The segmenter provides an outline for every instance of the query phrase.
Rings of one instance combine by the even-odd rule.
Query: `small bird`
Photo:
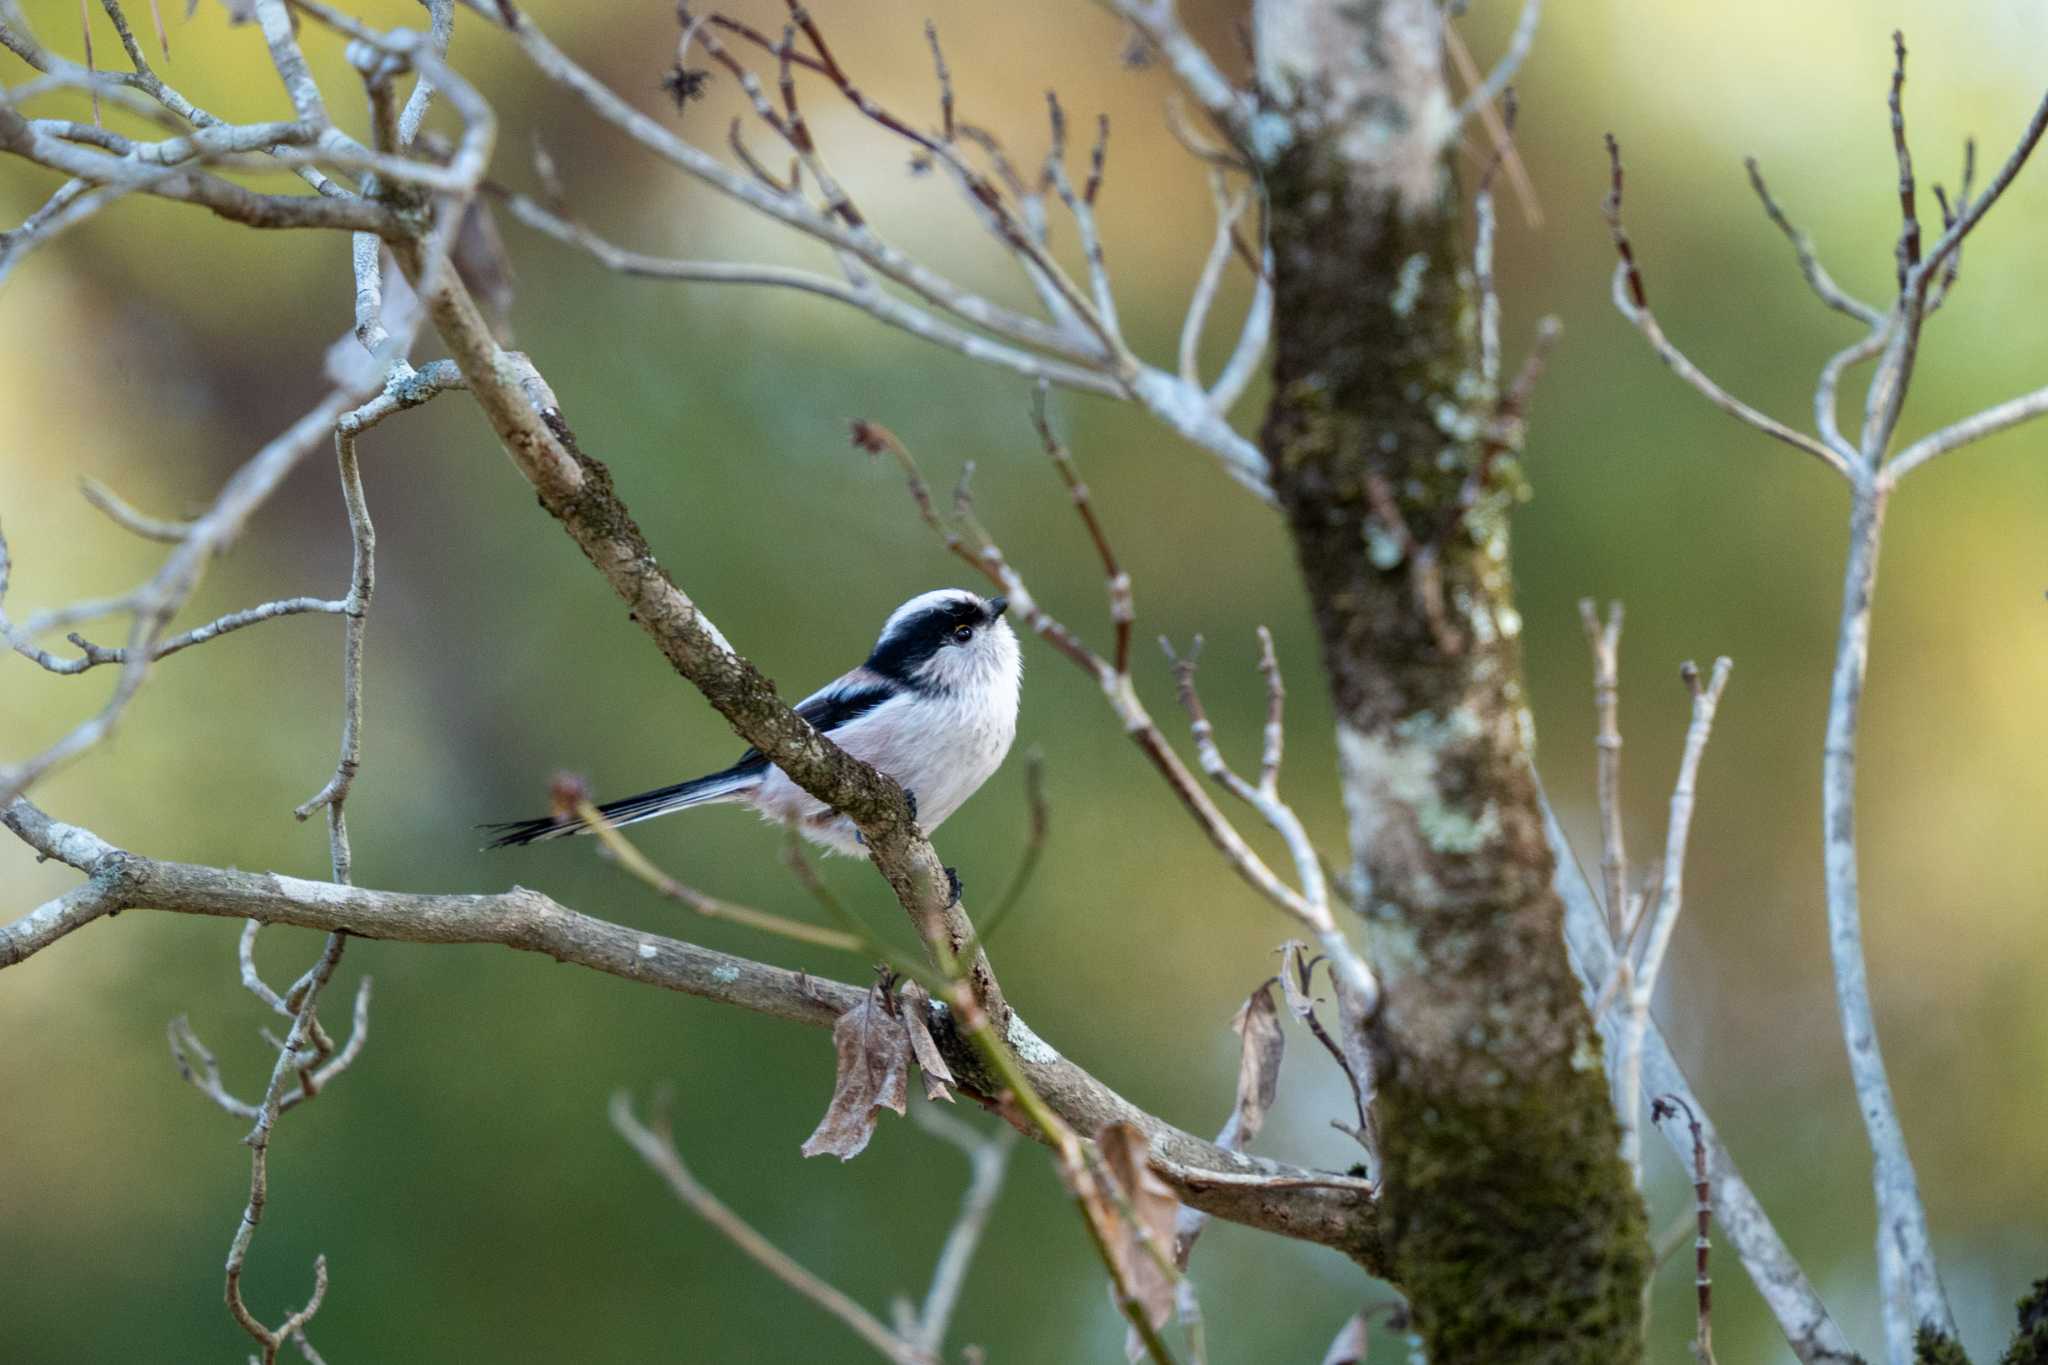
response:
[[[794,710],[846,751],[892,777],[911,796],[917,820],[928,833],[958,809],[1000,766],[1014,740],[1020,695],[1021,655],[1015,632],[1003,618],[1007,599],[943,588],[914,597],[891,614],[867,660],[799,703]],[[610,823],[622,826],[702,804],[745,804],[773,823],[793,822],[805,837],[833,852],[859,856],[865,851],[854,823],[804,791],[751,747],[733,767],[599,806]],[[485,826],[498,836],[490,847],[519,845],[589,831],[583,821],[542,818]]]

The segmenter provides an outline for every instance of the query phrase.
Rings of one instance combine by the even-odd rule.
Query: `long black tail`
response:
[[[690,807],[735,799],[757,783],[764,766],[756,760],[717,773],[602,804],[597,808],[612,825],[626,825]],[[525,845],[549,839],[590,832],[584,821],[573,817],[560,821],[552,816],[480,826],[495,835],[488,848]]]

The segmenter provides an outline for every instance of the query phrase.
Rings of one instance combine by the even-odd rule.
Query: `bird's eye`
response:
[[[965,644],[971,640],[974,632],[972,627],[964,624],[955,627],[951,633],[954,641],[960,644]]]

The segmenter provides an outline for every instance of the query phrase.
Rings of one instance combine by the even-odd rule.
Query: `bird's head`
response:
[[[899,607],[888,619],[866,667],[905,685],[924,691],[957,691],[996,687],[1015,688],[1022,664],[1017,638],[1004,616],[1009,602],[1003,597],[986,598],[967,590],[941,589],[919,595]]]

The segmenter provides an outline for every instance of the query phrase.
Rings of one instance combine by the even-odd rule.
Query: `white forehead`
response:
[[[954,605],[964,602],[980,606],[984,600],[973,592],[959,589],[940,589],[927,592],[911,599],[895,610],[886,621],[881,636],[886,639],[907,622],[937,608]]]

